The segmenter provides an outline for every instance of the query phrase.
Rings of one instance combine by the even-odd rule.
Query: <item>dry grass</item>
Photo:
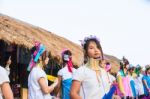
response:
[[[0,38],[9,44],[13,43],[19,45],[19,46],[23,46],[30,49],[34,44],[34,41],[38,41],[46,45],[48,51],[50,51],[53,57],[57,57],[60,56],[62,50],[66,48],[70,49],[72,51],[73,55],[73,60],[74,64],[79,65],[80,65],[82,61],[81,62],[83,55],[82,50],[80,46],[62,37],[55,35],[55,34],[38,27],[32,25],[7,16],[0,14]],[[110,62],[113,64],[113,69],[111,70],[115,71],[118,69],[116,69],[118,66],[118,59],[108,55],[106,56],[108,57]]]

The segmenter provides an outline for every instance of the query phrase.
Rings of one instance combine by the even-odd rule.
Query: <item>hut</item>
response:
[[[21,90],[18,88],[26,88],[27,86],[27,80],[28,76],[27,67],[29,63],[31,54],[30,51],[30,49],[34,46],[34,42],[37,41],[38,41],[46,46],[47,49],[46,50],[50,52],[50,62],[48,67],[47,68],[46,72],[51,74],[56,75],[58,69],[61,62],[59,59],[60,59],[61,52],[62,50],[67,48],[71,50],[73,55],[73,61],[74,65],[80,65],[82,61],[82,59],[81,59],[83,54],[80,46],[62,37],[58,36],[39,27],[34,26],[32,25],[18,20],[2,14],[0,14],[0,48],[1,46],[0,53],[0,63],[2,63],[3,59],[6,55],[11,54],[12,58],[12,63],[10,67],[11,68],[10,79],[12,88],[14,93],[16,97],[23,97],[24,94],[21,95],[19,90]]]

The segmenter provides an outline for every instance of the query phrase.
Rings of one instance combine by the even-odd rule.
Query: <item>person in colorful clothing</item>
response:
[[[117,80],[119,87],[120,92],[121,90],[121,97],[127,99],[125,98],[129,99],[133,97],[133,96],[130,84],[130,77],[128,75],[129,61],[124,57],[123,56],[123,60],[124,61],[120,62],[120,69],[117,75]]]
[[[110,99],[112,98],[112,94],[106,94],[109,92],[110,88],[109,80],[108,79],[106,70],[102,68],[99,66],[100,62],[103,58],[103,53],[99,40],[94,36],[88,36],[90,37],[86,37],[82,42],[82,46],[84,50],[84,62],[87,62],[81,66],[77,69],[73,75],[73,81],[71,89],[71,94],[70,92],[71,99]]]
[[[135,69],[135,72],[137,76],[136,75],[135,82],[136,89],[138,96],[139,99],[145,98],[144,97],[144,91],[142,79],[143,78],[142,69],[140,65],[137,65]]]
[[[145,74],[142,79],[144,87],[144,94],[146,95],[147,99],[150,99],[150,66],[148,64],[146,67]]]
[[[62,66],[63,68],[58,71],[58,84],[56,88],[58,96],[57,94],[57,98],[58,97],[62,99],[70,99],[70,89],[72,82],[72,75],[74,71],[75,73],[75,68],[73,68],[72,59],[72,54],[70,50],[67,49],[63,51],[62,54],[63,65]]]
[[[27,69],[31,69],[31,71],[28,78],[28,90],[29,88],[28,95],[28,99],[52,99],[52,96],[50,94],[54,89],[58,82],[57,78],[51,86],[48,86],[48,82],[46,74],[43,69],[47,65],[49,60],[48,56],[48,52],[46,50],[44,45],[43,44],[39,44],[39,46],[35,48],[34,46],[32,52],[33,50],[33,54],[34,52],[32,59],[35,65],[30,66],[31,65],[30,63],[29,68]]]
[[[132,97],[134,98],[138,98],[138,96],[136,88],[137,87],[135,83],[135,79],[137,75],[136,74],[134,71],[135,69],[133,65],[131,64],[130,63],[128,70],[128,76],[130,79],[130,85],[132,93]]]

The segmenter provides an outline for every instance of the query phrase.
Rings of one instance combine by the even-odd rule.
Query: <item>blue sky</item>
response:
[[[2,13],[21,20],[29,23],[43,28],[56,34],[64,37],[78,44],[80,44],[79,40],[82,40],[86,36],[91,35],[95,35],[100,39],[103,49],[104,53],[116,56],[116,57],[121,58],[124,56],[128,58],[130,62],[134,65],[139,64],[143,65],[150,64],[150,48],[149,44],[150,40],[150,0],[0,0],[0,13]]]

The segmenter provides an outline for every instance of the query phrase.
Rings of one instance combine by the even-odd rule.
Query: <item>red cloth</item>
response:
[[[72,72],[73,64],[72,62],[72,59],[71,57],[67,63],[68,68],[69,72],[73,73]]]

